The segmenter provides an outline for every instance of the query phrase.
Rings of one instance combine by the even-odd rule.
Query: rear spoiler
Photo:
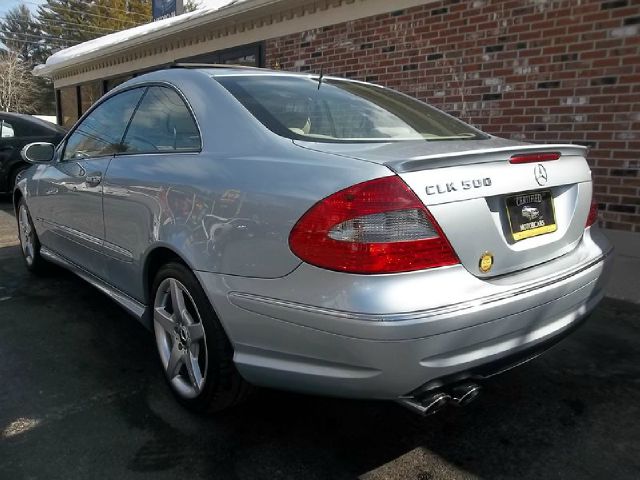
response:
[[[581,156],[586,158],[588,148],[582,145],[564,144],[539,144],[535,145],[528,145],[481,149],[413,157],[408,159],[388,161],[384,164],[396,173],[400,173],[463,165],[495,162],[508,160],[512,155],[520,153],[553,152],[558,152],[563,156]]]

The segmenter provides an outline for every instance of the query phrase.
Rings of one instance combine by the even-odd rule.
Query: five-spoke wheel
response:
[[[153,302],[153,323],[156,342],[162,367],[169,385],[182,404],[195,411],[217,411],[229,407],[242,400],[249,390],[249,386],[238,373],[233,362],[233,349],[203,289],[192,271],[180,262],[169,262],[158,270],[151,290]]]
[[[23,197],[18,201],[17,210],[18,232],[21,249],[26,266],[31,272],[40,273],[46,271],[46,263],[40,254],[40,244],[28,207]]]
[[[154,328],[158,350],[168,379],[178,393],[186,398],[195,398],[202,390],[207,370],[208,362],[206,337],[201,317],[187,288],[178,280],[174,278],[166,278],[160,284],[156,292],[154,304]]]

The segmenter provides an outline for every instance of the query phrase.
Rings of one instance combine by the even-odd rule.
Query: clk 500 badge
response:
[[[454,182],[449,182],[442,184],[428,185],[426,188],[427,195],[443,194],[444,193],[455,192],[461,190],[468,190],[492,186],[492,181],[490,177],[486,177],[481,179],[465,180]]]

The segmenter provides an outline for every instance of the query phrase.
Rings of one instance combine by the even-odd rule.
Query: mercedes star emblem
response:
[[[534,172],[535,178],[537,182],[540,186],[542,186],[546,184],[548,179],[548,175],[546,170],[544,166],[540,164],[539,164],[534,168]]]

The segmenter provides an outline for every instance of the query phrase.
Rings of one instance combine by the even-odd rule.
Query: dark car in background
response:
[[[20,153],[23,147],[30,143],[39,141],[57,144],[61,141],[66,132],[64,128],[33,116],[24,114],[0,112],[0,193],[11,193],[17,177],[20,172],[29,166],[21,157]]]

